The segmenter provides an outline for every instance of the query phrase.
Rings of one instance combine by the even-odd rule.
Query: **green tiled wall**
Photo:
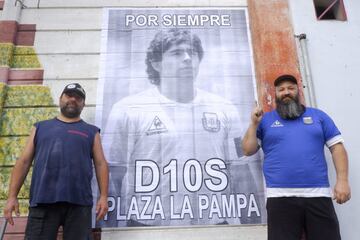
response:
[[[36,53],[33,47],[29,46],[15,46],[11,43],[0,43],[0,66],[7,66],[13,68],[41,68],[41,65],[39,61]]]
[[[12,43],[0,43],[0,66],[10,66],[13,60],[13,56],[14,46]]]
[[[16,160],[19,156],[27,140],[27,136],[21,136],[23,137],[15,136],[12,136],[8,137],[0,137],[0,166],[10,166],[14,165]]]
[[[36,53],[33,47],[25,46],[15,46],[13,54],[13,58],[11,63],[11,67],[14,68],[41,68],[41,65],[39,61]]]
[[[4,200],[7,198],[8,190],[8,189],[12,167],[4,167],[0,168],[0,199]],[[32,173],[31,169],[18,195],[18,198],[21,199],[28,199],[29,197],[30,184],[31,180]]]
[[[2,115],[2,121],[0,129],[1,129],[0,134],[3,136],[26,135],[28,135],[30,130],[32,126],[35,122],[55,117],[58,109],[54,107],[47,108],[49,107],[34,108],[32,107],[30,108],[4,108]]]
[[[2,109],[3,109],[4,102],[6,95],[6,86],[5,84],[0,82],[0,114],[2,113]],[[1,122],[1,118],[0,120]]]
[[[29,106],[54,106],[53,100],[51,96],[51,93],[49,88],[45,86],[31,85],[27,85],[25,86],[8,87],[7,92],[7,96],[6,101],[4,106],[6,107]]]

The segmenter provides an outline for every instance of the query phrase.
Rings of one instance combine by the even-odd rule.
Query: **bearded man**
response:
[[[103,218],[107,212],[108,208],[107,198],[108,194],[108,166],[104,156],[100,139],[99,128],[87,123],[79,117],[85,105],[85,90],[77,83],[66,85],[59,99],[60,114],[55,118],[35,123],[22,154],[17,160],[11,175],[8,198],[4,211],[4,215],[9,224],[14,225],[12,215],[13,211],[19,216],[19,205],[17,196],[29,170],[33,163],[33,168],[29,200],[30,204],[25,239],[43,240],[56,240],[59,226],[63,226],[63,238],[69,240],[82,240],[89,239],[91,232],[91,211],[93,202],[92,197],[91,182],[94,166],[100,191],[100,196],[96,204],[97,220]]]
[[[341,134],[331,118],[321,110],[303,106],[299,99],[299,90],[298,83],[295,77],[291,75],[281,75],[274,81],[276,102],[276,109],[264,114],[261,108],[256,106],[252,112],[250,125],[244,137],[242,144],[244,155],[252,155],[261,147],[264,153],[264,159],[263,170],[266,182],[268,225],[268,240],[300,240],[304,230],[307,239],[326,239],[337,240],[341,239],[338,221],[331,198],[341,205],[350,199],[350,188],[348,180],[348,159]],[[330,150],[336,171],[336,182],[333,193],[330,187],[324,150],[325,144]]]

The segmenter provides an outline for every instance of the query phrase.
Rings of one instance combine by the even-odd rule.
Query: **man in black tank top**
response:
[[[97,220],[103,218],[108,208],[107,198],[108,194],[108,167],[104,156],[100,139],[100,129],[82,120],[80,116],[85,104],[85,91],[78,83],[66,85],[59,99],[60,113],[56,118],[35,123],[31,131],[28,141],[22,154],[16,162],[11,176],[8,199],[4,212],[5,218],[13,226],[12,211],[19,215],[19,204],[17,198],[20,189],[32,164],[33,164],[33,171],[30,190],[30,203],[28,220],[25,239],[56,239],[59,226],[63,226],[64,239],[88,239],[91,233],[91,211],[93,201],[91,187],[91,181],[93,173],[92,166],[94,164],[100,192],[100,196],[96,204]]]

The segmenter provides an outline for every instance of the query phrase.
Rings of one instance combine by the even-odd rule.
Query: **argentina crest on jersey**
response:
[[[214,132],[218,132],[220,129],[220,122],[216,113],[208,112],[203,112],[203,116],[202,120],[203,128],[207,131]]]
[[[306,124],[313,124],[313,120],[312,117],[303,117],[303,122]]]

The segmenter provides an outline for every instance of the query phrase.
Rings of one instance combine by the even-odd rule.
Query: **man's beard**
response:
[[[276,109],[281,118],[286,119],[295,119],[301,116],[305,110],[304,106],[300,103],[299,98],[299,94],[294,97],[287,95],[286,96],[285,96],[281,99],[277,97],[276,98]],[[284,97],[287,97],[291,98],[290,100],[286,101],[284,101]]]
[[[77,106],[74,106],[70,107],[66,104],[60,108],[61,112],[65,117],[70,118],[78,118],[80,116],[81,112],[81,108]]]

